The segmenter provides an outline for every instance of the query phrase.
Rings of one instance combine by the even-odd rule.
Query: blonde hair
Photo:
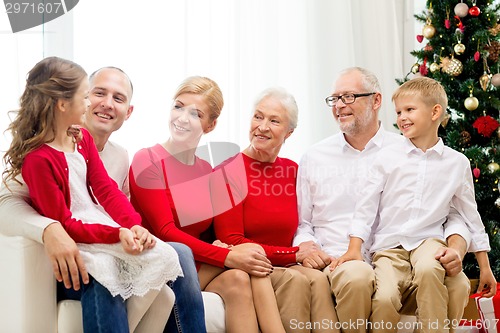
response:
[[[87,75],[81,66],[71,61],[56,57],[48,57],[37,63],[28,73],[25,90],[20,98],[20,109],[16,111],[16,117],[6,130],[12,133],[12,143],[3,158],[6,168],[3,173],[4,182],[10,179],[14,179],[20,173],[22,165],[27,154],[44,144],[53,141],[55,137],[55,110],[58,99],[72,99]]]
[[[218,118],[220,114],[224,104],[223,96],[221,91],[219,87],[216,82],[206,77],[196,76],[192,76],[187,78],[179,85],[175,94],[174,95],[174,100],[179,96],[186,93],[199,95],[203,96],[209,108],[209,117],[212,121]]]
[[[404,83],[396,89],[392,96],[392,102],[401,97],[407,97],[409,96],[419,98],[428,106],[433,106],[437,104],[441,105],[443,111],[441,117],[441,121],[446,115],[446,111],[448,104],[448,100],[447,95],[442,85],[436,80],[426,77],[418,77]]]

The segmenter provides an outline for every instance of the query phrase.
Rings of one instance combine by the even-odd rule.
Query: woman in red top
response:
[[[265,278],[272,270],[272,266],[261,246],[254,244],[246,244],[230,247],[218,241],[211,244],[201,240],[202,234],[211,226],[213,214],[209,188],[212,169],[209,163],[195,155],[196,149],[202,135],[213,130],[223,106],[222,94],[217,84],[208,78],[195,76],[187,78],[179,87],[175,95],[169,121],[170,135],[166,142],[139,151],[134,157],[130,170],[130,186],[131,202],[142,216],[144,226],[162,240],[184,243],[192,249],[197,264],[201,290],[218,293],[224,300],[226,311],[226,332],[258,332],[259,328],[256,316],[249,274],[259,278]]]
[[[311,323],[312,332],[338,332],[337,318],[332,299],[329,293],[329,283],[325,275],[320,271],[299,266],[305,256],[305,249],[292,246],[293,238],[298,226],[298,213],[296,187],[297,163],[277,156],[284,142],[293,132],[297,123],[298,110],[294,97],[281,88],[271,88],[262,92],[255,105],[250,130],[250,144],[244,151],[217,167],[212,178],[212,196],[215,208],[220,214],[215,217],[214,223],[216,235],[222,242],[233,245],[248,243],[255,243],[262,246],[275,268],[270,276],[275,292],[283,323],[290,325],[291,330],[301,327],[297,323]],[[295,279],[302,282],[277,289],[276,284],[285,270]]]

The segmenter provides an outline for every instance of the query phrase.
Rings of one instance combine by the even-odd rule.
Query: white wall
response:
[[[415,48],[413,1],[389,0],[199,0],[165,1],[142,0],[139,5],[120,1],[85,0],[80,2],[71,12],[42,26],[12,35],[5,12],[0,12],[0,73],[0,131],[8,125],[6,111],[15,108],[23,88],[26,72],[44,56],[55,55],[72,59],[82,65],[89,73],[100,67],[110,65],[122,67],[133,79],[135,90],[133,101],[135,112],[120,131],[113,135],[112,139],[126,146],[132,154],[140,148],[165,140],[168,134],[166,121],[173,92],[180,81],[189,75],[206,75],[216,80],[222,88],[225,98],[225,106],[217,128],[205,139],[215,141],[231,141],[243,147],[248,143],[247,134],[249,116],[254,96],[263,89],[273,85],[283,86],[296,96],[299,107],[299,126],[283,148],[282,154],[297,161],[309,146],[338,130],[324,99],[329,94],[335,74],[341,69],[351,66],[363,66],[375,72],[381,80],[385,99],[380,117],[385,127],[391,129],[394,119],[390,96],[396,85],[394,79],[403,77],[414,62],[408,51]],[[8,138],[1,136],[0,147],[3,151],[8,147]],[[414,0],[424,4],[425,0]]]

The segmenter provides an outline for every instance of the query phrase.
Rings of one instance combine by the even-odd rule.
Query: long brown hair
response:
[[[6,168],[3,173],[3,182],[13,179],[19,174],[26,155],[45,143],[52,142],[55,137],[55,109],[58,99],[72,99],[87,74],[81,66],[71,61],[56,57],[47,57],[35,65],[28,73],[25,90],[20,98],[20,109],[15,111],[16,117],[6,130],[12,133],[12,143],[3,158]]]

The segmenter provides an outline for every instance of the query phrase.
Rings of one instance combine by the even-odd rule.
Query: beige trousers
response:
[[[372,313],[370,319],[371,331],[375,333],[384,332],[397,332],[397,327],[400,317],[399,313],[405,302],[409,303],[416,302],[416,313],[418,321],[415,330],[423,332],[452,332],[463,314],[463,310],[467,303],[470,287],[469,281],[463,272],[453,277],[446,277],[446,273],[440,262],[433,258],[438,248],[446,245],[443,241],[435,239],[428,239],[415,249],[408,251],[401,247],[376,252],[373,258],[373,263],[376,281],[375,291],[372,301]],[[410,307],[405,306],[406,310]]]
[[[275,293],[280,314],[283,324],[287,333],[305,333],[340,332],[333,328],[337,320],[327,280],[321,271],[306,268],[297,265],[289,268],[279,267],[274,267],[274,271],[270,276]]]
[[[362,261],[348,261],[339,266],[332,272],[328,266],[323,270],[330,280],[331,292],[335,298],[336,310],[341,330],[345,333],[362,333],[367,332],[367,325],[371,310],[371,302],[375,284],[375,275],[372,266]]]

